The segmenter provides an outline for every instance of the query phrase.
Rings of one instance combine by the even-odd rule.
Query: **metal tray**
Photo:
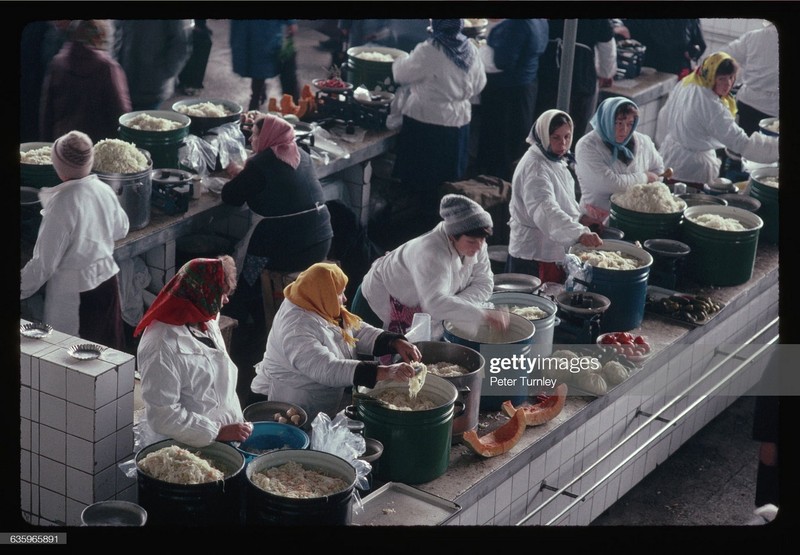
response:
[[[461,510],[461,506],[453,502],[402,483],[394,482],[388,482],[362,500],[363,509],[354,508],[352,524],[362,526],[405,526],[438,525],[443,523]]]
[[[709,315],[705,320],[697,322],[682,319],[658,312],[652,309],[649,302],[645,302],[645,311],[646,313],[655,315],[670,321],[680,323],[692,327],[696,327],[704,325],[713,320],[725,307],[725,303],[714,299],[720,306],[719,310]],[[691,300],[696,296],[693,294],[685,293],[651,285],[648,285],[646,294],[647,298],[657,300],[674,295],[678,295]]]

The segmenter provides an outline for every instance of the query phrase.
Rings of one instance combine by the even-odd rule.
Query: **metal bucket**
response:
[[[759,216],[747,210],[726,206],[696,206],[686,210],[683,226],[684,242],[692,248],[687,260],[687,269],[693,280],[702,285],[729,286],[745,283],[752,277],[760,231],[764,224]],[[724,231],[701,225],[690,219],[703,214],[715,214],[725,218],[735,218],[747,229],[743,231]]]
[[[439,376],[428,375],[419,394],[433,400],[435,407],[425,410],[395,410],[358,397],[354,397],[357,418],[364,423],[364,437],[377,439],[385,446],[376,478],[383,482],[394,481],[410,484],[418,484],[428,482],[444,474],[448,467],[451,448],[453,423],[458,403],[458,417],[464,410],[463,402],[457,401],[458,391],[451,382]],[[408,390],[408,383],[382,381],[369,394],[375,398],[388,389]]]
[[[489,300],[496,308],[507,307],[509,310],[514,307],[537,307],[547,313],[546,317],[533,320],[535,331],[530,350],[530,356],[548,356],[552,353],[553,343],[553,334],[556,323],[557,306],[555,302],[535,293],[496,292],[491,295]]]
[[[481,353],[485,359],[502,357],[507,358],[514,356],[529,357],[536,329],[532,322],[516,314],[509,314],[509,328],[504,332],[492,330],[486,322],[474,323],[444,321],[443,340],[466,346]],[[521,380],[517,379],[513,383],[497,388],[482,387],[480,409],[487,411],[500,410],[502,402],[508,399],[517,405],[528,397],[528,386]]]
[[[609,225],[623,231],[625,240],[631,242],[638,241],[643,242],[648,239],[655,238],[677,238],[680,234],[680,225],[683,218],[683,211],[672,213],[647,213],[630,210],[617,205],[612,199],[609,220]]]
[[[626,331],[639,327],[643,319],[646,300],[648,278],[653,259],[647,251],[627,241],[605,240],[602,246],[591,249],[578,245],[571,247],[570,253],[580,250],[593,250],[616,251],[637,258],[641,263],[637,268],[630,270],[609,269],[596,267],[591,267],[591,275],[585,284],[588,291],[607,297],[611,302],[600,321],[600,332]]]
[[[184,143],[184,139],[189,133],[191,121],[188,116],[169,110],[147,110],[131,112],[120,116],[118,133],[119,139],[133,143],[138,147],[149,151],[152,157],[153,168],[172,168],[181,169],[179,158],[179,149]],[[163,131],[143,130],[130,127],[130,122],[142,113],[153,117],[167,119],[181,123],[180,127],[171,130]]]
[[[760,234],[760,239],[766,242],[775,244],[779,243],[779,187],[774,187],[766,184],[765,178],[779,178],[779,167],[766,167],[753,170],[750,176],[749,195],[760,202],[760,206],[756,213],[763,221],[763,227]]]
[[[351,524],[352,514],[353,492],[357,477],[355,469],[348,461],[330,453],[306,449],[299,450],[287,449],[264,454],[250,461],[246,470],[247,484],[246,507],[246,521],[248,526],[274,525],[279,526],[316,526],[347,525]],[[265,471],[271,468],[281,466],[290,462],[297,462],[305,469],[342,479],[347,485],[343,490],[324,497],[302,498],[287,497],[268,492],[255,485],[252,478],[255,473]]]
[[[147,511],[138,504],[121,500],[108,500],[94,503],[86,507],[81,513],[81,520],[82,526],[129,526],[133,527],[144,526],[147,521]]]
[[[137,464],[138,502],[148,512],[148,525],[173,527],[224,526],[240,526],[244,516],[244,470],[246,465],[244,455],[226,443],[216,442],[204,447],[196,448],[168,439],[149,445],[138,452],[135,459]],[[150,453],[173,445],[182,447],[209,461],[214,466],[224,472],[224,480],[199,484],[176,484],[157,479],[147,474],[138,467],[138,462]]]
[[[482,355],[475,350],[466,346],[443,341],[423,341],[415,343],[421,353],[423,362],[430,365],[441,362],[445,362],[458,365],[469,371],[459,376],[440,376],[454,385],[459,394],[459,399],[464,402],[465,409],[463,414],[454,418],[452,434],[454,441],[460,439],[464,432],[476,429],[479,421],[479,414],[484,365],[485,361]]]
[[[140,172],[124,174],[95,172],[99,179],[111,186],[119,198],[119,200],[129,219],[129,230],[134,231],[145,227],[150,223],[151,208],[153,163],[149,152],[140,148],[139,150],[148,159],[148,165],[146,169]]]

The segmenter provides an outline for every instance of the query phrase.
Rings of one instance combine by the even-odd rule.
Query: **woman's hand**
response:
[[[393,340],[391,346],[398,355],[406,362],[418,361],[422,359],[421,353],[415,345],[404,339],[400,338]]]
[[[579,238],[579,242],[584,246],[591,247],[600,247],[603,243],[602,239],[595,233],[591,232],[582,234]]]
[[[390,380],[394,381],[405,382],[415,375],[414,368],[407,361],[386,366],[382,365],[378,366],[376,377],[377,381]]]
[[[236,177],[242,170],[244,166],[231,162],[225,169],[227,176],[232,179]]]
[[[229,424],[221,427],[216,438],[219,441],[244,441],[251,435],[253,427],[251,422],[241,422],[239,423]]]
[[[653,183],[651,182],[661,181],[661,176],[653,172],[649,171],[646,172],[647,178],[647,183]]]
[[[508,310],[484,310],[484,316],[491,329],[505,331],[508,329],[510,320]]]

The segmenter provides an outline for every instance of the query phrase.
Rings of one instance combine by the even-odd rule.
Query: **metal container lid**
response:
[[[538,277],[527,274],[511,273],[504,273],[494,275],[494,292],[509,291],[527,293],[534,293],[541,285],[541,281]]]

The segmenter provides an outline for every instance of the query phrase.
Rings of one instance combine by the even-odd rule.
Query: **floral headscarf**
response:
[[[207,329],[205,322],[215,319],[222,306],[222,298],[226,283],[223,262],[216,258],[197,258],[186,263],[162,289],[135,329],[134,338],[142,333],[149,324],[156,320],[172,325],[199,324],[200,329],[204,331]]]
[[[628,162],[632,160],[634,156],[632,151],[626,146],[630,141],[638,125],[639,117],[635,118],[633,126],[629,135],[621,142],[616,141],[615,125],[617,112],[624,105],[629,104],[636,108],[638,108],[634,102],[629,99],[622,97],[612,97],[604,100],[598,107],[590,122],[594,129],[600,135],[604,142],[610,145],[612,155],[610,159],[609,164],[613,163],[621,153],[625,160]]]
[[[552,109],[544,112],[537,118],[532,127],[529,135],[526,140],[530,145],[536,145],[549,160],[554,161],[564,160],[571,161],[573,157],[569,151],[563,156],[558,156],[551,151],[549,139],[551,121],[558,115],[565,115],[571,128],[575,127],[569,114],[560,110]]]
[[[728,59],[736,61],[730,55],[724,52],[715,52],[706,58],[696,69],[682,80],[684,86],[691,84],[711,89],[714,88],[717,71],[721,63]],[[734,117],[737,112],[736,101],[729,92],[726,96],[720,98],[724,105],[725,105]]]
[[[317,263],[300,273],[296,280],[284,288],[284,296],[294,304],[306,310],[316,313],[330,323],[339,327],[346,342],[352,347],[357,342],[350,331],[362,328],[363,323],[361,318],[351,313],[344,308],[339,301],[339,295],[346,287],[348,279],[344,273],[336,264],[326,263]]]
[[[447,57],[457,66],[464,71],[468,71],[472,64],[475,56],[475,49],[469,44],[469,40],[461,31],[463,27],[463,19],[432,19],[431,23],[432,34],[430,39],[432,43],[440,47]]]
[[[263,125],[259,132],[257,144],[253,145],[254,152],[258,153],[270,148],[274,153],[277,158],[296,169],[300,162],[300,155],[299,148],[295,141],[295,134],[294,127],[289,123],[283,119],[268,114],[263,119]]]

